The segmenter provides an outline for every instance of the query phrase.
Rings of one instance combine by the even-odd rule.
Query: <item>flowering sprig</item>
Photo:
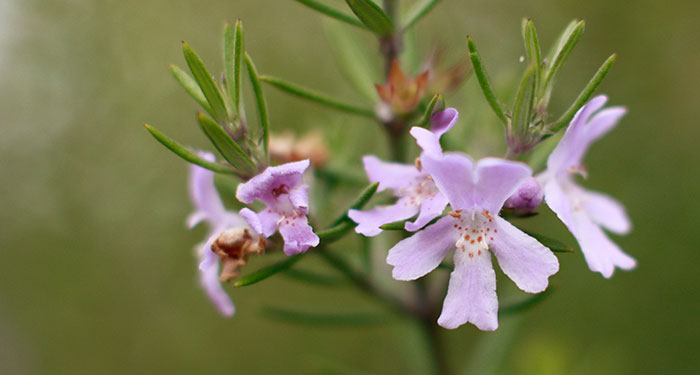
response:
[[[260,74],[245,50],[242,22],[224,28],[224,70],[218,83],[192,48],[183,41],[183,51],[190,73],[171,65],[173,76],[202,109],[196,116],[198,125],[218,153],[218,160],[212,153],[191,150],[147,124],[146,129],[161,143],[191,164],[190,191],[195,210],[188,220],[189,227],[205,221],[210,226],[206,241],[197,246],[201,285],[222,315],[231,316],[236,310],[222,283],[233,281],[235,287],[249,286],[281,273],[294,274],[294,280],[330,284],[316,269],[298,269],[301,260],[316,255],[360,290],[388,308],[390,312],[415,320],[426,330],[436,373],[449,374],[450,369],[438,343],[437,325],[451,330],[469,322],[484,331],[498,328],[499,304],[491,253],[505,274],[524,292],[537,295],[523,302],[500,309],[501,313],[519,311],[541,300],[552,276],[560,271],[556,253],[573,251],[567,244],[537,233],[523,231],[510,222],[513,216],[523,219],[536,215],[543,199],[575,237],[591,269],[609,278],[615,268],[632,269],[636,262],[609,239],[603,230],[625,235],[632,228],[622,205],[605,194],[585,190],[574,181],[573,174],[585,175],[581,161],[591,143],[613,128],[626,110],[616,107],[601,110],[606,97],[589,99],[610,68],[615,56],[610,57],[562,116],[553,121],[548,108],[557,76],[583,32],[584,22],[575,21],[567,27],[546,57],[542,54],[533,22],[523,21],[526,67],[510,110],[505,108],[495,95],[474,42],[468,37],[467,52],[486,100],[504,126],[508,158],[486,157],[476,161],[462,152],[444,151],[440,140],[452,135],[450,145],[458,145],[453,134],[446,134],[459,121],[457,108],[445,108],[445,94],[468,76],[463,63],[443,74],[435,70],[437,58],[428,57],[420,73],[402,70],[407,65],[401,57],[405,34],[437,4],[436,0],[420,1],[403,14],[397,0],[384,0],[381,7],[371,0],[346,0],[346,12],[316,0],[296,0],[311,9],[375,35],[384,66],[384,79],[374,78],[364,64],[354,64],[364,53],[349,43],[343,30],[327,27],[330,39],[341,45],[334,50],[348,80],[369,102],[358,105],[274,76]],[[351,165],[328,167],[338,160],[318,134],[298,142],[291,134],[270,145],[270,120],[262,83],[344,113],[375,120],[387,137],[392,161],[383,161],[371,154],[362,159],[370,183],[351,204],[344,205],[334,189],[348,181],[357,186]],[[361,312],[335,315],[270,307],[264,309],[274,318],[310,322],[382,322]],[[416,298],[409,298],[394,290],[395,284],[378,284],[372,251],[389,250],[386,260],[396,281],[415,280]],[[537,148],[542,140],[565,128],[565,134],[548,159],[546,170],[533,177],[539,168],[514,159]],[[225,207],[214,182],[214,173],[233,175],[238,186],[225,194],[234,195],[245,206],[237,213]],[[354,232],[362,234],[360,268],[332,244]],[[258,115],[257,125],[245,116],[242,77],[247,70]],[[266,252],[283,251],[284,258],[244,273],[250,257],[267,260]],[[402,231],[403,237],[389,248],[377,249],[371,237],[390,236],[389,229]],[[445,291],[426,287],[440,281],[430,272],[439,268],[453,268]],[[396,202],[363,209],[378,191],[391,190]],[[332,202],[337,218],[327,221],[314,199]],[[405,141],[411,135],[422,152],[410,157]],[[353,245],[346,239],[342,249]]]

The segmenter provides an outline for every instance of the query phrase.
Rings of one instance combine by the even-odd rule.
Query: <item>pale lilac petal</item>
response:
[[[444,301],[442,312],[437,323],[444,328],[454,329],[468,322],[472,323],[481,330],[492,331],[498,329],[498,301],[496,293],[496,278],[491,261],[490,252],[486,251],[478,255],[470,257],[465,252],[458,250],[454,256],[455,269],[450,276],[448,291]]]
[[[568,197],[557,181],[553,179],[545,183],[544,188],[545,201],[548,206],[567,227],[571,230],[570,226],[573,222],[573,208]]]
[[[620,114],[619,109],[613,109],[602,117],[599,117],[600,125],[595,125],[589,119],[593,113],[601,109],[607,100],[607,96],[601,95],[592,99],[579,110],[568,126],[564,135],[555,149],[553,150],[548,159],[547,168],[550,172],[555,174],[562,173],[568,173],[569,167],[578,167],[585,153],[591,142],[613,126],[619,118],[624,112]],[[586,134],[590,132],[590,136]]]
[[[545,200],[550,208],[566,226],[576,239],[580,246],[590,269],[595,272],[600,272],[604,277],[608,278],[612,276],[615,266],[624,269],[633,269],[636,265],[636,261],[625,253],[605,235],[603,231],[588,217],[587,212],[580,208],[575,209],[571,203],[571,199],[564,191],[556,180],[552,180],[545,185]],[[585,196],[574,198],[583,203]],[[574,192],[584,190],[573,188]]]
[[[397,280],[413,280],[421,277],[436,268],[450,251],[454,250],[459,232],[453,227],[455,220],[452,216],[445,216],[434,224],[415,234],[397,243],[389,252],[387,259],[388,264],[394,266],[392,274],[393,278]]]
[[[368,237],[376,236],[382,231],[379,227],[382,225],[411,218],[418,212],[418,207],[414,205],[406,204],[403,200],[399,200],[396,204],[388,206],[378,206],[366,211],[356,210],[353,209],[348,211],[348,217],[358,224],[354,231]]]
[[[309,204],[308,203],[308,185],[301,185],[294,189],[289,192],[289,198],[292,204],[296,210],[304,214],[308,213]]]
[[[579,243],[587,263],[592,271],[599,272],[606,278],[611,278],[615,267],[626,270],[630,270],[636,266],[636,261],[631,257],[622,251],[615,243],[611,241],[599,226],[594,223],[583,213],[574,214],[574,223],[575,231],[572,232]]]
[[[189,186],[190,197],[197,211],[202,212],[210,220],[215,220],[225,213],[225,209],[214,183],[214,172],[193,164],[190,165]],[[216,160],[213,154],[205,152],[198,152],[199,156],[210,162]]]
[[[451,153],[446,153],[441,157],[426,153],[421,154],[421,162],[423,169],[431,175],[438,188],[448,199],[451,205],[454,210],[472,208],[475,204],[474,189],[474,182],[472,174],[473,166],[473,162],[471,158],[463,154]]]
[[[432,115],[430,119],[431,125],[430,131],[435,134],[438,138],[451,129],[456,123],[458,121],[459,115],[458,111],[454,108],[450,107],[443,110]]]
[[[287,190],[291,190],[301,183],[303,172],[309,167],[309,159],[296,162],[288,163],[273,167],[269,167],[264,171],[243,184],[239,184],[237,189],[236,196],[241,202],[248,204],[252,203],[256,198],[267,204],[271,204],[275,201],[276,197],[272,192],[285,185]]]
[[[256,232],[267,238],[273,234],[277,229],[279,221],[281,217],[279,214],[267,208],[262,211],[257,213],[247,208],[243,208],[239,213]]]
[[[199,247],[200,261],[198,268],[202,271],[209,268],[213,265],[218,264],[218,257],[211,251],[211,247],[212,243],[216,240],[222,230],[217,229],[213,229],[208,235],[207,239],[204,244]]]
[[[308,224],[306,216],[301,215],[293,218],[284,218],[279,225],[279,231],[284,241],[284,245],[283,249],[286,255],[294,255],[306,251],[310,247],[314,247],[318,245],[320,241],[319,237],[314,233],[312,227]]]
[[[448,203],[449,203],[446,197],[440,193],[437,194],[422,201],[420,205],[419,215],[414,222],[405,222],[405,229],[412,232],[418,230],[440,215],[441,215]]]
[[[559,270],[559,263],[557,257],[547,248],[502,218],[496,216],[495,221],[497,232],[492,234],[494,239],[489,242],[490,248],[494,253],[503,272],[522,290],[529,293],[538,293],[544,291],[548,285],[548,278]]]
[[[219,279],[219,267],[216,255],[207,248],[200,248],[201,258],[204,258],[200,264],[200,283],[208,296],[222,316],[229,317],[233,316],[235,312],[235,307],[229,296],[223,288]],[[201,264],[207,264],[203,269]],[[208,260],[207,258],[213,258]]]
[[[631,229],[631,223],[624,207],[615,199],[607,195],[589,190],[585,190],[582,202],[583,207],[587,215],[597,224],[614,233],[621,234],[627,234]]]
[[[422,148],[424,152],[439,155],[443,152],[440,143],[440,137],[425,128],[415,126],[410,129],[410,135],[416,139],[418,146]]]
[[[586,126],[586,135],[587,143],[589,144],[606,134],[616,126],[621,118],[625,115],[627,111],[624,107],[611,107],[602,110],[593,116],[593,117]]]
[[[478,161],[475,170],[476,178],[475,195],[478,206],[487,210],[495,214],[499,212],[504,203],[518,188],[523,183],[532,175],[532,170],[525,163],[503,159],[495,158],[485,158]]]
[[[417,179],[424,175],[413,165],[385,162],[372,155],[367,155],[363,157],[364,166],[370,182],[379,182],[378,191],[389,189],[396,191],[409,185]]]
[[[187,217],[186,221],[187,229],[191,229],[195,227],[202,222],[208,219],[208,215],[205,212],[201,211],[195,211]]]

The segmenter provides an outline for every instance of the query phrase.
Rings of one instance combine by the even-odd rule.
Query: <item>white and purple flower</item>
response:
[[[523,163],[495,158],[483,158],[475,164],[468,156],[455,153],[440,154],[424,152],[421,157],[422,166],[432,177],[439,190],[447,197],[453,211],[430,226],[395,245],[389,252],[387,263],[393,266],[393,277],[398,280],[413,280],[421,277],[436,268],[449,253],[456,249],[453,257],[455,268],[451,274],[448,290],[438,324],[451,330],[469,322],[483,330],[495,330],[498,326],[497,312],[496,279],[491,260],[490,251],[494,253],[502,270],[522,290],[529,293],[538,293],[547,289],[549,277],[559,270],[558,260],[550,250],[497,215],[504,203],[532,173],[531,169]],[[419,139],[419,143],[434,142],[429,139]]]
[[[355,231],[366,236],[375,236],[382,232],[380,226],[389,223],[408,219],[418,214],[415,222],[405,222],[406,231],[417,231],[442,213],[448,202],[446,197],[438,190],[428,173],[422,170],[416,165],[409,165],[397,163],[384,162],[371,155],[367,155],[362,159],[370,182],[379,182],[378,191],[390,189],[398,199],[395,204],[386,206],[379,206],[366,211],[350,209],[347,216],[358,224]],[[431,116],[431,131],[422,128],[414,127],[411,132],[414,136],[418,135],[421,140],[425,139],[424,144],[419,143],[425,152],[441,153],[439,138],[453,127],[458,118],[458,112],[453,108],[448,108]]]
[[[618,234],[627,234],[631,229],[631,224],[623,206],[614,199],[604,194],[587,190],[578,185],[573,178],[573,174],[585,174],[582,164],[582,160],[589,146],[613,128],[626,111],[623,107],[614,107],[600,110],[608,99],[602,95],[592,99],[577,112],[559,143],[548,159],[547,170],[536,177],[544,187],[545,202],[567,227],[578,242],[591,271],[599,272],[606,278],[612,277],[615,267],[627,270],[636,267],[636,261],[624,252],[608,238],[602,228]]]
[[[209,231],[206,241],[197,245],[197,252],[199,260],[200,282],[203,288],[212,302],[223,316],[229,317],[235,314],[235,307],[232,301],[221,285],[219,277],[220,268],[219,257],[211,250],[211,246],[221,232],[233,227],[247,227],[245,221],[239,214],[226,210],[219,196],[214,183],[214,172],[192,164],[190,165],[189,188],[190,197],[195,207],[195,211],[187,218],[187,227],[192,228],[204,221],[209,225]],[[214,161],[216,157],[212,153],[200,152],[200,156],[209,161]]]
[[[306,215],[309,209],[308,200],[308,186],[302,183],[302,175],[309,165],[309,160],[294,162],[268,168],[260,174],[238,186],[236,196],[242,203],[251,204],[257,199],[264,203],[266,207],[258,213],[244,207],[239,214],[244,217],[251,227],[266,238],[279,231],[284,240],[284,252],[288,255],[292,255],[307,251],[309,247],[314,247],[318,245],[320,240],[308,223]]]

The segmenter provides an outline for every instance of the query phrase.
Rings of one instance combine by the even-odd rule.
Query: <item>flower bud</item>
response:
[[[507,199],[504,205],[504,208],[513,210],[515,214],[521,215],[530,213],[542,202],[543,196],[543,192],[541,187],[535,178],[531,177],[518,188],[516,192]]]
[[[239,227],[223,231],[211,245],[211,250],[220,257],[222,267],[220,276],[220,280],[223,282],[236,278],[240,275],[240,268],[246,265],[249,254],[258,254],[263,253],[266,242],[264,238],[251,235],[250,229]]]

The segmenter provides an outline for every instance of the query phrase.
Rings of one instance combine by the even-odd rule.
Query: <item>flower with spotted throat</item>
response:
[[[450,329],[456,328],[468,322],[483,330],[495,330],[498,326],[497,312],[498,308],[495,273],[491,261],[491,251],[495,255],[503,272],[522,290],[529,293],[538,293],[547,289],[549,277],[559,270],[558,260],[551,251],[498,215],[504,203],[531,174],[531,169],[523,163],[495,158],[483,158],[475,164],[469,156],[455,153],[440,154],[424,152],[421,156],[422,166],[432,177],[439,190],[447,197],[453,211],[433,224],[396,244],[389,252],[386,263],[394,267],[392,274],[395,279],[408,281],[422,277],[437,267],[450,252],[454,251],[454,269],[450,276],[448,290],[438,322],[440,326]],[[435,139],[422,139],[423,143],[433,143]]]
[[[284,240],[284,252],[288,255],[292,255],[307,251],[309,247],[314,247],[318,245],[320,240],[308,223],[306,215],[309,209],[308,200],[308,186],[302,183],[302,174],[310,165],[309,159],[268,168],[245,183],[238,185],[236,196],[242,203],[251,204],[257,199],[264,203],[266,207],[257,213],[248,208],[243,208],[240,213],[253,229],[267,238],[278,230]]]
[[[612,277],[615,267],[627,270],[636,267],[636,261],[624,252],[608,238],[602,228],[618,234],[626,234],[631,230],[631,224],[624,208],[618,201],[602,193],[587,190],[578,185],[573,178],[573,174],[585,174],[582,164],[582,160],[589,146],[617,125],[618,121],[627,111],[622,107],[614,107],[600,110],[608,99],[602,95],[594,98],[581,108],[572,120],[564,135],[557,146],[549,156],[546,171],[536,177],[544,188],[545,202],[567,227],[578,242],[590,269],[601,274],[606,278]]]
[[[382,232],[380,226],[389,223],[408,219],[418,214],[417,219],[413,222],[405,222],[405,229],[409,231],[417,231],[442,213],[448,202],[446,197],[438,190],[428,173],[421,169],[419,163],[412,165],[384,162],[371,155],[366,155],[363,159],[366,172],[371,182],[379,182],[378,191],[391,189],[399,199],[395,204],[387,206],[381,206],[365,211],[351,209],[348,213],[349,218],[357,223],[356,232],[368,236],[375,236]],[[428,146],[425,152],[441,152],[439,144],[439,138],[453,127],[458,119],[458,112],[453,108],[448,108],[431,116],[431,130],[415,127],[412,132],[427,133],[426,137],[433,137],[432,147]]]

